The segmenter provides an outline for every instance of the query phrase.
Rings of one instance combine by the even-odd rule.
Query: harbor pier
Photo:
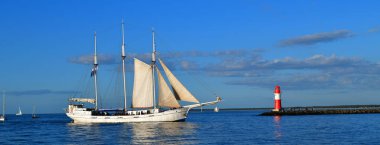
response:
[[[279,111],[271,111],[260,114],[260,116],[273,116],[294,115],[315,115],[336,114],[359,114],[376,113],[380,113],[380,105],[343,105],[341,106],[324,106],[304,107],[293,107],[283,108]]]

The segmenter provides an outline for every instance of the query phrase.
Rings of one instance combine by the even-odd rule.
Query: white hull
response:
[[[0,116],[0,122],[6,121],[4,120],[6,119],[2,116]]]
[[[91,115],[91,111],[75,111],[71,113],[66,113],[67,116],[72,119],[74,123],[116,123],[137,122],[166,122],[183,121],[185,120],[187,116],[188,110],[187,108],[181,108],[179,109],[169,110],[157,113],[146,114],[136,115]]]

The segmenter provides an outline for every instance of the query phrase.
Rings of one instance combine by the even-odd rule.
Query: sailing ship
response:
[[[2,115],[0,117],[0,121],[3,122],[5,121],[5,93],[3,90],[3,98],[2,103],[3,101]]]
[[[162,122],[185,121],[189,111],[193,108],[216,104],[220,102],[221,98],[217,96],[216,100],[204,103],[200,103],[196,97],[179,81],[162,60],[158,58],[158,61],[166,75],[166,76],[170,83],[170,87],[166,82],[156,62],[156,55],[155,34],[152,30],[152,45],[153,51],[150,65],[134,57],[134,77],[132,97],[132,110],[127,110],[126,84],[125,67],[125,59],[124,24],[122,22],[122,41],[121,52],[123,76],[124,109],[104,109],[98,108],[98,98],[97,73],[99,65],[98,65],[96,49],[96,32],[94,35],[94,62],[91,74],[94,80],[94,89],[95,99],[91,98],[70,98],[68,107],[66,110],[66,115],[76,123],[110,123],[133,122]],[[190,105],[181,106],[178,101],[185,101],[195,103]],[[83,103],[94,104],[94,108],[86,108]],[[156,103],[156,92],[158,91],[158,103]],[[158,84],[158,90],[155,89]],[[155,74],[157,74],[157,82],[156,78]]]
[[[21,116],[22,114],[22,112],[20,107],[19,105],[18,113],[17,111],[16,116]]]
[[[35,106],[33,106],[33,109],[32,118],[35,119],[40,117],[36,115],[35,112]]]

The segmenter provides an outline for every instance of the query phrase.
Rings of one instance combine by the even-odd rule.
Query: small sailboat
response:
[[[33,110],[32,117],[33,119],[40,118],[40,117],[35,114],[35,106],[33,106]]]
[[[1,117],[0,115],[0,121],[3,122],[5,121],[5,94],[3,91],[3,99],[2,103],[3,101],[2,115]]]
[[[16,112],[16,116],[21,116],[22,114],[21,108],[19,106],[19,109],[17,113]]]
[[[219,108],[217,106],[214,108],[214,112],[219,112]]]

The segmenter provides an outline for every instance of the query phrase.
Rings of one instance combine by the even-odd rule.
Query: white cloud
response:
[[[351,31],[347,30],[339,30],[337,31],[329,32],[325,32],[313,34],[310,34],[297,37],[284,40],[279,43],[279,46],[283,47],[301,45],[311,45],[324,42],[328,42],[337,40],[345,38],[352,37],[353,35],[353,33]]]

